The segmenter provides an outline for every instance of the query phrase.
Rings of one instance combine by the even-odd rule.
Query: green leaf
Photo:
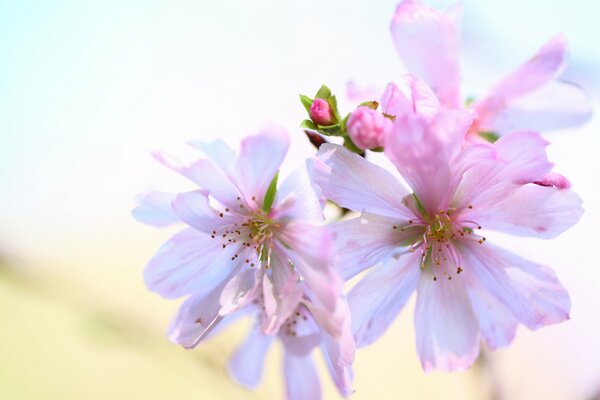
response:
[[[267,213],[269,212],[273,204],[277,190],[277,184],[279,172],[279,170],[274,176],[272,180],[269,185],[264,197],[262,209]]]
[[[315,124],[310,120],[308,119],[306,119],[301,122],[300,127],[302,128],[314,130],[317,130],[317,128]]]
[[[325,85],[323,84],[318,91],[315,96],[315,98],[319,98],[327,100],[329,100],[332,96],[330,89]]]
[[[305,109],[307,113],[310,113],[310,108],[313,102],[313,99],[312,99],[307,96],[301,94],[300,95],[299,94],[300,100]]]
[[[480,131],[478,134],[483,138],[489,142],[491,143],[495,143],[500,137],[497,133],[489,131]]]

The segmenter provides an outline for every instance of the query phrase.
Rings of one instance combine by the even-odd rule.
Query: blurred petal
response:
[[[235,165],[236,155],[235,151],[231,148],[222,140],[216,140],[212,142],[190,141],[189,144],[197,148],[218,166],[228,175],[232,176],[234,165]]]
[[[281,251],[289,258],[304,280],[310,291],[314,293],[327,310],[334,312],[338,296],[342,291],[343,283],[333,269],[332,258],[333,245],[330,232],[326,228],[298,223],[290,223],[282,234],[281,239],[289,248],[282,247]]]
[[[171,207],[171,203],[175,196],[175,194],[156,191],[150,191],[139,195],[136,199],[137,205],[132,211],[132,215],[137,221],[158,227],[164,227],[181,222]]]
[[[304,356],[298,356],[286,351],[284,354],[284,370],[286,386],[286,400],[317,400],[321,399],[321,388],[320,383],[316,369],[310,355]]]
[[[310,179],[306,166],[302,166],[284,180],[280,187],[278,188],[275,202],[277,215],[286,216],[294,220],[298,220],[311,223],[317,223],[323,221],[323,208]]]
[[[224,285],[220,285],[207,294],[197,295],[193,295],[186,300],[181,306],[175,319],[172,323],[169,329],[169,339],[175,343],[179,344],[186,348],[192,348],[205,339],[212,330],[220,323],[223,318],[219,313],[220,306],[219,299]]]
[[[274,176],[278,171],[287,151],[289,144],[289,138],[287,134],[283,129],[276,127],[272,127],[262,132],[246,138],[242,141],[240,153],[235,166],[235,172],[242,189],[247,202],[256,202],[260,208],[267,189]],[[256,200],[251,200],[253,196]]]
[[[144,272],[144,277],[148,289],[168,298],[176,298],[192,293],[206,294],[227,279],[239,266],[239,261],[230,261],[236,249],[229,246],[224,250],[220,243],[209,236],[194,229],[188,228],[176,234],[159,248],[158,252],[149,262]]]
[[[328,335],[324,335],[322,345],[323,356],[331,376],[336,386],[343,397],[349,397],[353,392],[352,386],[353,376],[353,372],[351,366],[354,359],[354,351],[355,347],[354,342],[349,326],[345,333],[338,341],[334,340]]]
[[[209,194],[221,203],[229,206],[238,205],[237,198],[240,192],[233,181],[229,178],[223,170],[210,160],[206,159],[200,159],[191,164],[187,165],[164,153],[158,152],[153,155],[158,161],[167,167],[179,173],[196,184],[202,189],[207,190]]]
[[[402,76],[397,85],[393,83],[389,83],[381,99],[381,105],[384,113],[398,117],[405,114],[416,114],[430,120],[440,111],[440,105],[439,101],[427,84],[412,74],[406,74]]]
[[[221,307],[218,313],[223,316],[228,314],[243,307],[255,298],[257,288],[260,281],[260,277],[257,277],[258,269],[249,268],[235,275],[225,286],[222,291],[220,298]]]
[[[220,216],[218,211],[213,208],[209,203],[208,192],[203,190],[196,190],[196,191],[178,194],[172,202],[172,207],[175,213],[181,220],[194,228],[206,233],[210,233],[226,225],[234,223],[239,219],[231,215],[226,215]]]
[[[569,318],[570,302],[568,294],[550,269],[521,258],[511,253],[486,243],[482,245],[474,244],[461,253],[466,260],[465,269],[470,268],[475,279],[505,307],[512,313],[514,317],[530,329],[537,329],[546,325],[561,322]]]
[[[423,369],[427,372],[434,370],[449,371],[465,370],[470,367],[477,356],[479,351],[479,328],[477,320],[473,312],[464,286],[461,279],[448,280],[444,279],[433,280],[431,272],[426,270],[418,285],[417,301],[414,318],[417,349]]]
[[[528,130],[543,131],[572,128],[582,124],[589,120],[592,114],[592,102],[588,95],[578,86],[572,83],[554,80],[508,101],[494,103],[490,100],[475,104],[479,114],[478,125],[479,130],[496,132],[501,135],[521,130]]]
[[[457,108],[460,102],[459,95],[460,73],[458,55],[459,28],[456,23],[460,12],[460,5],[452,7],[446,14],[423,5],[419,0],[404,0],[398,5],[391,23],[392,38],[399,54],[408,71],[422,78],[433,90],[442,103],[448,108]]]
[[[409,194],[394,176],[384,169],[369,162],[357,155],[340,146],[325,144],[319,149],[318,158],[314,164],[315,181],[325,196],[340,206],[359,212],[365,212],[397,218],[410,218],[412,214],[402,203],[402,198]]]
[[[353,287],[348,296],[348,300],[352,317],[352,328],[358,347],[363,347],[373,343],[385,333],[415,289],[421,273],[419,262],[422,253],[416,252],[397,259],[391,259],[380,265],[373,268],[357,285]]]
[[[255,388],[259,385],[263,370],[266,353],[275,337],[263,334],[259,329],[253,328],[243,344],[238,348],[232,357],[229,364],[229,371],[236,382],[249,388]]]
[[[353,81],[349,81],[346,85],[346,95],[350,101],[360,103],[366,101],[371,101],[379,98],[380,91],[372,87],[360,87]]]
[[[483,210],[469,214],[469,218],[474,220],[487,229],[497,230],[520,236],[534,236],[549,239],[557,236],[571,227],[578,222],[583,213],[582,202],[578,195],[569,190],[564,190],[532,184],[528,184],[521,187],[511,195]]]

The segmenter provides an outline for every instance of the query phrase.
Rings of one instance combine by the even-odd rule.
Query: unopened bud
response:
[[[360,106],[350,116],[346,125],[347,131],[354,144],[359,148],[364,150],[383,147],[383,141],[386,134],[392,127],[392,121],[380,113],[368,107]]]
[[[335,121],[333,110],[330,104],[325,100],[320,98],[316,98],[311,105],[309,114],[312,121],[317,124],[323,126],[327,126],[332,125]]]

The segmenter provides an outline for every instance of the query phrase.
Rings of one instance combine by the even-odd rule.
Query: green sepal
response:
[[[278,179],[279,171],[277,171],[269,185],[264,197],[262,208],[267,214],[269,212],[273,204],[276,195],[277,189],[277,183]]]
[[[344,139],[344,147],[345,147],[349,150],[355,153],[363,155],[364,154],[364,150],[361,149],[356,146],[348,136],[345,136]]]
[[[300,94],[299,97],[301,102],[305,109],[307,113],[310,113],[310,108],[314,100],[310,98],[307,96]]]
[[[477,133],[486,140],[491,143],[495,143],[500,137],[501,136],[496,133],[491,131],[481,131]]]
[[[315,95],[315,98],[320,98],[325,100],[329,100],[332,96],[331,90],[325,85],[323,84],[320,88]]]
[[[313,121],[309,119],[306,119],[301,122],[300,127],[303,128],[313,130],[318,130],[317,126],[313,123]]]
[[[465,101],[465,107],[469,107],[474,104],[476,100],[475,97],[468,97]]]

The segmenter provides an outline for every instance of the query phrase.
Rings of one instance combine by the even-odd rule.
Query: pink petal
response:
[[[385,333],[415,289],[421,273],[419,263],[421,254],[416,252],[397,260],[391,259],[378,266],[374,267],[357,285],[353,287],[348,296],[348,300],[352,317],[352,329],[358,346],[363,347],[373,343]]]
[[[568,294],[550,269],[526,260],[506,251],[486,243],[482,245],[475,244],[461,252],[466,260],[464,270],[470,269],[475,279],[511,313],[518,320],[530,329],[537,329],[546,325],[561,322],[569,318],[570,300]]]
[[[384,113],[397,117],[407,114],[414,114],[423,117],[429,121],[439,112],[441,107],[439,101],[427,84],[412,74],[406,74],[402,76],[397,85],[393,83],[389,83],[381,99],[381,105]]]
[[[518,132],[501,138],[491,148],[495,152],[494,156],[487,159],[482,159],[476,164],[468,161],[468,168],[458,162],[453,166],[462,172],[462,179],[453,200],[454,204],[463,206],[470,205],[475,206],[474,213],[483,213],[493,205],[505,199],[525,184],[542,179],[550,172],[552,165],[547,158],[545,148],[548,142],[542,138],[540,134],[535,132]]]
[[[248,304],[257,297],[257,288],[259,285],[261,277],[257,269],[248,268],[233,276],[225,286],[222,291],[220,298],[221,307],[219,311],[220,315],[224,316],[242,308]]]
[[[139,195],[136,199],[137,205],[132,211],[132,216],[140,222],[159,227],[163,227],[182,222],[172,210],[171,203],[176,194],[154,191],[150,191]]]
[[[434,370],[449,371],[465,370],[471,366],[479,352],[479,326],[470,304],[465,288],[461,279],[448,280],[440,279],[433,281],[431,272],[426,270],[418,284],[416,309],[414,317],[417,342],[417,349],[423,369],[427,372]]]
[[[340,146],[326,144],[321,146],[318,154],[318,158],[314,163],[314,178],[316,183],[321,189],[325,196],[341,206],[359,212],[365,212],[397,218],[411,218],[412,214],[401,201],[408,193],[394,176],[384,169],[369,162],[357,155]]]
[[[228,247],[223,249],[220,243],[209,236],[194,229],[188,228],[176,234],[159,248],[158,252],[149,262],[144,272],[145,283],[150,290],[168,298],[177,298],[192,293],[201,293],[205,294],[224,281],[241,266],[242,261],[230,261],[237,249]]]
[[[360,87],[353,81],[349,81],[346,85],[346,95],[350,101],[360,103],[365,101],[369,101],[376,100],[379,96],[380,91],[372,87]]]
[[[324,335],[321,347],[325,361],[331,376],[338,390],[343,397],[349,397],[353,392],[352,386],[353,376],[353,372],[351,368],[354,358],[355,343],[349,325],[345,334],[337,341],[327,335]]]
[[[169,328],[169,339],[175,343],[179,344],[186,348],[193,348],[207,337],[210,333],[222,320],[223,316],[219,315],[220,303],[218,302],[224,285],[220,285],[207,294],[197,295],[193,295],[186,300],[179,309],[178,314]]]
[[[336,262],[336,270],[344,280],[348,280],[360,272],[391,256],[396,252],[401,251],[400,245],[404,243],[408,244],[417,235],[422,232],[417,229],[401,230],[398,226],[406,224],[406,220],[397,220],[369,214],[363,214],[359,217],[331,224],[330,229],[332,230],[338,256]]]
[[[265,314],[261,328],[264,333],[272,335],[277,333],[288,318],[296,311],[303,294],[303,287],[299,282],[300,278],[298,274],[290,268],[289,262],[286,256],[280,250],[278,246],[274,246],[271,254],[270,267],[271,276],[265,276],[263,279],[273,283],[264,286],[264,297],[269,299],[272,303],[271,296],[275,301],[275,307],[269,306],[269,310]]]
[[[433,90],[444,106],[450,108],[457,108],[460,103],[459,94],[460,74],[458,58],[458,48],[459,28],[457,22],[456,14],[460,13],[460,9],[456,6],[445,13],[424,6],[421,2],[413,0],[404,0],[398,6],[391,23],[392,38],[399,54],[408,71],[422,78]]]
[[[289,138],[287,134],[283,129],[276,127],[272,127],[256,135],[248,137],[242,141],[240,153],[235,166],[235,173],[237,177],[237,181],[242,189],[247,202],[251,204],[254,202],[260,207],[264,198],[265,193],[274,176],[278,171],[287,151],[289,144]],[[256,200],[251,200],[253,196]]]
[[[210,195],[223,204],[231,206],[239,206],[237,198],[241,194],[235,183],[227,176],[226,172],[209,159],[201,159],[189,165],[184,164],[177,160],[163,153],[158,152],[153,154],[157,160],[167,167],[179,173],[199,186],[200,188],[208,191]]]
[[[285,179],[277,191],[273,213],[273,218],[288,218],[309,223],[318,223],[324,220],[323,211],[323,206],[316,193],[305,165]]]
[[[472,120],[472,113],[465,111],[445,111],[437,114],[433,121],[427,121],[422,118],[406,116],[396,119],[392,133],[385,140],[385,153],[402,175],[409,183],[419,197],[428,212],[437,211],[446,207],[455,188],[451,187],[452,177],[450,167],[451,161],[461,149],[466,131],[470,127]]]
[[[196,191],[178,194],[172,202],[172,206],[173,210],[180,220],[201,231],[209,234],[214,231],[225,225],[233,224],[239,219],[229,214],[221,217],[220,212],[214,209],[209,203],[208,192],[203,190],[196,190]]]
[[[286,400],[303,400],[312,399],[317,400],[321,399],[321,388],[319,378],[314,364],[310,355],[304,356],[298,356],[286,351],[284,354],[284,369],[286,388]]]
[[[236,152],[231,148],[222,140],[217,140],[208,143],[199,141],[190,141],[189,144],[198,149],[212,161],[217,166],[229,176],[233,176],[233,169],[235,165],[236,157]]]
[[[572,83],[554,80],[517,97],[494,103],[489,99],[485,102],[480,102],[475,105],[480,117],[477,122],[479,131],[491,131],[501,135],[521,130],[545,131],[575,127],[584,123],[592,117],[592,107],[590,97],[578,86]]]
[[[546,43],[531,59],[508,75],[494,86],[490,91],[486,100],[505,101],[509,99],[526,93],[552,80],[558,76],[562,70],[564,66],[565,53],[567,44],[564,35],[559,34]]]
[[[514,338],[518,322],[508,310],[493,296],[483,287],[479,281],[475,279],[471,279],[465,285],[473,311],[476,315],[481,333],[488,347],[492,349],[498,349],[509,345]]]
[[[292,262],[294,266],[305,281],[308,289],[316,295],[318,299],[328,311],[333,312],[336,307],[338,298],[342,290],[343,283],[333,269],[332,260],[333,245],[330,232],[326,228],[297,223],[290,223],[281,235],[281,239],[289,248],[280,248]]]
[[[263,334],[259,329],[253,328],[243,344],[238,348],[232,357],[229,364],[229,371],[236,382],[249,388],[255,388],[259,385],[261,378],[266,354],[273,340],[273,336]]]
[[[555,237],[568,229],[578,222],[583,213],[582,202],[578,195],[568,190],[562,190],[552,187],[540,186],[536,184],[528,184],[521,187],[512,194],[487,208],[468,214],[468,218],[476,221],[484,228],[502,231],[519,236],[533,236],[548,239]]]

